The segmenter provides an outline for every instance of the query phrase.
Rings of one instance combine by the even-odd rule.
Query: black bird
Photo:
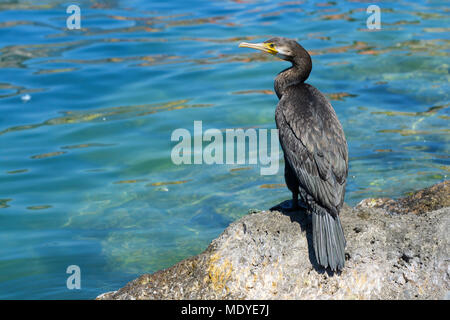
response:
[[[316,258],[319,264],[334,271],[343,269],[345,261],[345,247],[346,243],[339,216],[339,212],[343,204],[348,170],[348,149],[343,129],[332,106],[323,94],[317,89],[309,84],[305,83],[312,69],[311,57],[305,49],[294,40],[280,37],[274,37],[262,43],[251,44],[243,42],[238,46],[256,49],[274,55],[283,60],[291,62],[292,66],[279,73],[275,80],[274,88],[279,100],[275,114],[276,125],[279,130],[279,139],[284,152],[285,164],[285,177],[286,183],[293,196],[291,211],[298,209],[298,194],[307,207],[307,211],[312,214],[313,244]]]

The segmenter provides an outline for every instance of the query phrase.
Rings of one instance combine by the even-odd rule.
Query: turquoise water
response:
[[[381,31],[367,31],[367,2],[257,1],[124,1],[116,0],[80,1],[82,30],[66,29],[67,1],[0,1],[0,299],[90,299],[103,292],[117,289],[140,274],[159,270],[200,252],[231,222],[245,214],[251,208],[267,208],[291,197],[284,184],[282,162],[278,176],[262,176],[257,165],[173,165],[170,156],[174,144],[169,138],[175,128],[185,128],[192,132],[194,120],[203,120],[203,128],[274,128],[274,110],[278,99],[271,92],[275,75],[288,64],[237,45],[241,41],[261,41],[275,35],[297,38],[312,55],[313,69],[309,82],[328,95],[344,127],[349,146],[350,166],[346,202],[352,205],[367,197],[396,197],[446,179],[449,171],[449,9],[444,1],[376,2],[381,8]],[[81,290],[67,290],[66,267],[77,264],[81,269]]]

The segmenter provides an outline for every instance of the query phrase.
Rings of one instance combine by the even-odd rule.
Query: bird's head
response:
[[[251,43],[243,42],[239,44],[239,47],[243,47],[255,49],[274,55],[283,60],[289,61],[294,63],[297,62],[301,62],[302,58],[310,61],[310,57],[307,51],[295,40],[282,37],[275,37],[265,41],[261,43]]]

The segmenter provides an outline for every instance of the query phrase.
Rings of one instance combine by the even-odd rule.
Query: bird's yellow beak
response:
[[[243,47],[255,49],[268,53],[272,54],[274,55],[278,53],[273,43],[251,43],[243,42],[239,44],[239,47]]]

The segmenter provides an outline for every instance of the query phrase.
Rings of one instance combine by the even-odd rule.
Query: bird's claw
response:
[[[290,212],[294,212],[299,210],[302,208],[297,202],[296,204],[292,203],[290,207],[284,206],[283,207],[282,203],[270,208],[270,211],[279,211]]]

